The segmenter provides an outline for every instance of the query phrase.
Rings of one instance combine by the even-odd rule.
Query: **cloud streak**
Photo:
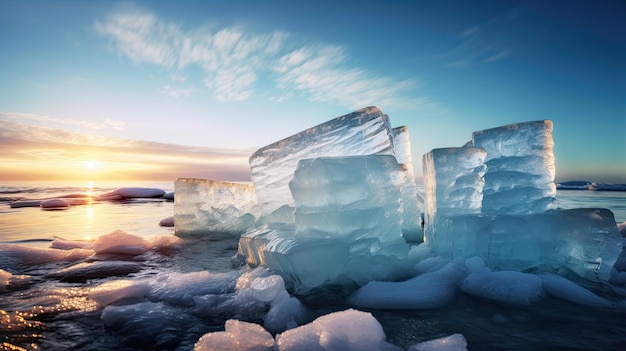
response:
[[[487,21],[479,25],[471,26],[460,33],[461,43],[446,55],[451,59],[446,65],[460,67],[476,64],[497,62],[513,55],[520,45],[521,38],[516,31],[523,27],[518,23],[524,12],[519,8],[512,8],[507,11],[493,17]]]
[[[15,112],[0,112],[0,118],[4,118],[16,120],[29,120],[50,125],[66,125],[77,126],[97,130],[111,128],[122,132],[125,128],[126,123],[125,121],[110,119],[106,119],[102,122],[98,122],[79,120],[68,118],[58,118],[49,116],[45,116],[27,113]]]
[[[202,83],[217,101],[228,102],[245,101],[253,96],[261,79],[269,79],[277,93],[270,93],[272,101],[283,101],[295,95],[313,101],[336,103],[349,108],[355,108],[370,104],[408,103],[407,90],[416,85],[416,81],[378,75],[363,68],[350,67],[348,50],[342,46],[319,43],[297,45],[290,34],[282,31],[273,31],[266,33],[251,33],[240,27],[209,28],[205,27],[186,29],[179,25],[162,19],[154,14],[138,8],[127,8],[122,12],[115,12],[94,25],[97,32],[110,39],[111,46],[119,55],[135,62],[153,64],[170,71],[171,80],[181,82],[180,77],[189,77],[183,71],[191,67],[200,68],[203,73]],[[162,89],[163,94],[183,99],[187,94],[178,94],[170,87]]]
[[[85,174],[84,162],[88,160],[97,160],[103,167],[101,176],[109,180],[122,179],[151,180],[171,180],[180,177],[193,177],[223,180],[249,180],[248,157],[255,150],[249,149],[226,149],[203,147],[192,147],[181,145],[93,136],[50,128],[34,126],[10,121],[0,120],[0,146],[3,150],[0,160],[5,170],[0,176],[3,180],[50,179],[56,177],[61,179],[84,178],[94,174]]]

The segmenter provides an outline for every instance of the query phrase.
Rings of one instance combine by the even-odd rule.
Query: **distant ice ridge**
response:
[[[556,189],[551,121],[534,121],[515,124],[474,132],[471,141],[461,147],[434,149],[422,157],[425,197],[417,193],[412,167],[409,136],[406,127],[391,128],[389,118],[376,107],[369,107],[334,119],[259,149],[250,158],[252,185],[241,186],[220,182],[190,180],[177,182],[176,201],[182,207],[176,210],[175,222],[177,234],[185,216],[190,219],[189,229],[213,233],[223,231],[237,235],[241,232],[238,261],[253,266],[264,266],[281,275],[292,290],[302,294],[326,285],[337,285],[355,289],[372,281],[395,281],[413,277],[419,273],[416,264],[426,257],[414,253],[428,249],[434,255],[448,259],[479,257],[490,270],[572,272],[590,281],[623,281],[622,274],[613,270],[623,244],[612,213],[604,209],[558,210],[555,201]],[[215,198],[197,194],[214,194],[222,194]],[[423,211],[423,232],[420,215]]]

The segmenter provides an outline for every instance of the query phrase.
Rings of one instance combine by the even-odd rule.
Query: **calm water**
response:
[[[29,267],[11,273],[31,276],[28,282],[4,292],[0,286],[0,346],[0,350],[10,349],[8,344],[28,350],[135,350],[191,350],[195,341],[206,332],[220,330],[229,315],[205,316],[183,303],[146,302],[158,307],[150,309],[150,313],[162,313],[159,325],[145,326],[135,320],[125,329],[107,328],[102,322],[101,311],[88,300],[88,289],[119,279],[114,277],[92,279],[86,282],[62,282],[49,278],[50,274],[68,264],[54,262]],[[546,298],[528,307],[515,307],[493,303],[457,293],[456,298],[445,307],[432,310],[370,311],[381,323],[391,343],[407,348],[415,343],[460,332],[467,338],[469,350],[626,350],[626,313],[622,310],[609,310],[586,307],[551,298]],[[138,199],[120,202],[96,202],[59,211],[44,211],[38,208],[10,208],[7,197],[43,198],[76,193],[98,195],[117,188],[131,186],[154,187],[173,192],[173,182],[141,183],[97,183],[89,184],[6,182],[0,186],[0,245],[24,245],[36,248],[48,248],[55,237],[71,240],[92,240],[118,229],[150,239],[162,235],[174,235],[173,228],[158,226],[160,220],[173,215],[173,202],[161,199]],[[141,258],[141,270],[124,278],[133,280],[150,279],[163,275],[206,270],[226,274],[233,271],[229,260],[237,251],[236,238],[216,241],[187,239],[182,241],[179,250]],[[564,208],[599,207],[612,209],[618,222],[626,222],[626,192],[559,191],[559,205]],[[322,314],[348,308],[342,297],[344,292],[326,291],[312,298],[302,299],[311,311],[310,320]],[[139,315],[147,311],[139,309],[127,313]],[[0,269],[7,269],[8,262],[0,262]]]

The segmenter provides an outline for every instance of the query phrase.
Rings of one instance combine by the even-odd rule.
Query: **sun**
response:
[[[98,162],[94,160],[90,160],[85,162],[85,168],[89,170],[96,170],[98,167]]]

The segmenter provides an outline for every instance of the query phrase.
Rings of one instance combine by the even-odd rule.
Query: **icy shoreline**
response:
[[[405,310],[375,309],[357,306],[358,295],[328,291],[305,297],[281,293],[285,307],[269,312],[278,302],[266,301],[281,288],[278,276],[264,269],[233,269],[229,259],[237,252],[236,240],[226,238],[216,242],[167,236],[160,239],[133,238],[118,234],[100,237],[97,254],[93,249],[95,242],[55,239],[47,249],[33,249],[29,246],[10,244],[0,248],[3,263],[28,260],[10,274],[1,273],[3,304],[0,309],[7,311],[2,324],[6,340],[27,349],[30,342],[46,349],[103,350],[107,344],[94,343],[89,331],[77,334],[77,321],[89,318],[98,338],[118,345],[120,350],[153,349],[191,350],[206,332],[226,333],[202,339],[202,345],[209,345],[217,339],[228,337],[225,342],[233,342],[237,333],[251,333],[246,325],[224,331],[224,323],[230,319],[264,325],[264,319],[288,321],[299,311],[297,300],[304,306],[307,315],[299,322],[304,326],[323,315],[356,309],[365,314],[347,312],[323,320],[320,327],[306,327],[303,336],[334,331],[343,317],[360,317],[377,331],[376,323],[382,324],[388,349],[410,348],[428,340],[450,335],[455,342],[466,340],[468,348],[493,349],[492,341],[516,350],[515,345],[542,345],[567,345],[606,349],[619,346],[619,341],[602,335],[599,328],[597,337],[589,335],[582,339],[571,333],[571,343],[544,338],[557,334],[525,328],[514,320],[540,320],[558,318],[544,313],[558,313],[565,328],[592,328],[601,317],[609,324],[612,315],[616,316],[615,329],[625,315],[621,298],[600,286],[585,283],[570,276],[578,285],[559,277],[511,273],[497,274],[484,269],[476,259],[453,262],[440,258],[418,259],[420,272],[406,293],[419,290],[426,309]],[[500,333],[528,333],[523,344],[514,337],[509,341],[492,336],[490,341],[464,323],[477,316],[461,313],[466,308],[478,309],[490,308],[486,321],[475,320],[473,324],[496,329]],[[444,328],[417,330],[414,326],[424,326],[422,318],[434,318]],[[257,281],[253,294],[250,286],[236,284],[245,276]],[[54,339],[74,329],[74,342]],[[362,327],[352,332],[380,337],[379,333],[367,332]],[[533,282],[523,289],[511,282]],[[412,337],[402,336],[404,328],[412,331]],[[414,251],[412,255],[428,256],[428,252]],[[347,342],[338,336],[335,340],[344,347]],[[620,223],[620,230],[624,237],[626,223]],[[495,294],[494,287],[510,287]],[[270,333],[275,344],[280,333]],[[261,343],[271,344],[266,333]],[[122,202],[111,202],[109,206],[124,206]],[[576,316],[576,325],[569,323],[571,316]],[[153,206],[155,202],[146,202],[141,206]],[[24,338],[25,333],[41,336]],[[223,263],[214,265],[219,255]],[[367,316],[368,312],[376,319],[375,323]],[[536,338],[544,333],[535,343],[529,336]],[[618,261],[626,265],[626,257]],[[29,296],[25,301],[22,294]]]

